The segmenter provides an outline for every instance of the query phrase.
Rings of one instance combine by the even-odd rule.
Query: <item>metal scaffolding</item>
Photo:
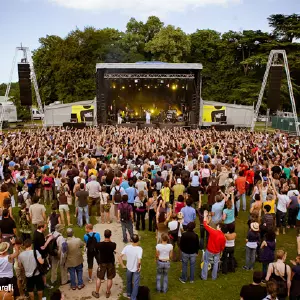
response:
[[[296,106],[294,97],[292,84],[290,74],[286,52],[285,50],[272,50],[270,53],[266,69],[263,80],[262,86],[259,95],[255,110],[254,118],[252,122],[251,130],[253,131],[258,117],[260,107],[261,107],[263,97],[267,83],[268,78],[270,71],[271,66],[275,66],[278,65],[278,59],[279,55],[282,55],[283,59],[284,66],[286,74],[290,98],[291,103],[293,112],[293,116],[295,124],[296,132],[297,136],[300,136],[299,122],[298,121]]]
[[[24,47],[20,46],[22,47],[16,47],[11,70],[9,78],[9,83],[8,81],[4,102],[8,101],[9,97],[9,94],[11,86],[13,74],[15,67],[19,51],[23,51],[23,57],[22,61],[24,62],[28,62],[30,66],[30,69],[31,81],[34,87],[36,97],[39,110],[42,115],[44,115],[44,112],[39,92],[37,81],[32,58],[30,50],[28,47]],[[2,105],[2,109],[0,115],[0,132],[2,132],[3,122],[5,114],[5,107],[6,106]],[[42,117],[43,126],[45,126],[44,118]]]

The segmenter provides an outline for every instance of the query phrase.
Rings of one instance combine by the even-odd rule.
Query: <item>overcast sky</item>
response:
[[[285,14],[300,13],[300,0],[1,0],[0,19],[0,35],[1,39],[0,62],[0,83],[8,81],[15,49],[21,42],[32,50],[39,46],[38,39],[47,35],[58,35],[64,37],[69,32],[77,27],[82,30],[85,26],[93,26],[97,28],[112,27],[123,31],[130,17],[145,21],[149,15],[158,15],[165,24],[171,24],[181,28],[186,32],[190,33],[198,29],[212,29],[222,32],[230,30],[240,31],[247,29],[270,31],[268,26],[267,17],[272,14],[281,13]],[[14,69],[14,81],[17,81],[17,69]]]

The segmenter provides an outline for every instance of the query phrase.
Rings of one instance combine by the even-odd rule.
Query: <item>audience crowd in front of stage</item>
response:
[[[300,299],[300,195],[300,158],[299,139],[280,133],[252,133],[244,131],[187,130],[180,128],[170,130],[148,129],[141,130],[117,127],[107,127],[78,130],[58,130],[53,128],[3,133],[0,154],[2,158],[0,166],[1,187],[0,194],[0,228],[1,232],[0,255],[0,287],[13,285],[15,297],[34,299],[34,290],[41,300],[45,288],[52,289],[60,277],[60,285],[70,284],[71,290],[84,289],[83,272],[88,272],[89,283],[93,283],[93,263],[97,263],[96,285],[92,297],[101,298],[101,283],[106,282],[105,298],[109,298],[116,273],[116,262],[126,269],[126,292],[124,296],[134,300],[147,298],[150,292],[148,288],[140,285],[141,273],[148,271],[142,268],[143,255],[154,255],[150,253],[144,253],[139,243],[138,231],[149,230],[157,242],[156,249],[156,292],[168,293],[168,273],[172,262],[182,263],[182,270],[178,277],[181,284],[192,283],[198,280],[208,280],[210,269],[212,280],[216,280],[221,273],[235,272],[237,265],[247,271],[251,271],[260,264],[261,272],[254,271],[252,284],[241,287],[240,299]],[[276,246],[277,236],[282,234],[295,235],[295,252],[289,254]],[[242,211],[249,213],[247,237],[236,236],[236,220]],[[123,236],[124,248],[119,254],[111,229],[111,223],[119,223]],[[237,262],[235,256],[236,240],[245,238],[245,260]],[[98,223],[107,224],[105,232],[96,232],[91,222],[95,216]],[[86,233],[83,240],[74,235],[74,226],[85,227]],[[202,258],[200,279],[195,273],[196,259],[199,254]],[[12,292],[0,290],[1,299],[12,299]],[[63,299],[63,294],[59,290],[52,293],[51,299]],[[87,271],[83,267],[84,255],[87,255]],[[296,259],[287,264],[287,256]]]

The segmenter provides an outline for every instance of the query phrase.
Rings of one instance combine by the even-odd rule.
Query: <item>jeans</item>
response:
[[[127,235],[126,228],[129,233],[131,240],[133,236],[133,225],[131,220],[127,220],[129,221],[123,221],[121,222],[123,237],[123,242],[125,243],[129,242],[128,241]]]
[[[262,265],[263,278],[265,278],[267,274],[269,263],[267,263],[263,262]]]
[[[154,209],[150,209],[149,212],[149,217],[148,221],[149,225],[149,231],[151,231],[155,232],[156,228],[156,214]]]
[[[249,269],[253,269],[254,267],[256,255],[256,248],[250,248],[246,246],[246,267]]]
[[[209,234],[207,230],[204,227],[204,225],[200,224],[200,250],[203,250],[204,249],[205,239],[206,241],[206,245],[208,242]],[[206,240],[205,238],[206,236]]]
[[[86,207],[78,207],[78,216],[77,223],[78,221],[78,226],[81,227],[83,226],[83,214],[85,215],[86,223],[87,224],[89,224],[89,219],[88,206],[84,206]]]
[[[140,272],[132,272],[127,269],[126,275],[127,283],[127,296],[130,297],[131,300],[136,300],[137,298],[139,286],[140,280]]]
[[[227,274],[229,272],[235,272],[235,266],[234,251],[234,247],[225,247],[224,252],[223,250],[222,261],[222,272],[223,274]]]
[[[163,291],[161,292],[166,293],[168,289],[168,272],[170,268],[170,262],[166,262],[158,261],[157,264],[157,269],[156,284],[156,288],[158,292]],[[161,286],[161,278],[162,280],[162,289]]]
[[[246,211],[246,193],[245,193],[241,195],[243,207],[243,210]]]
[[[240,200],[238,200],[237,202],[236,200],[235,207],[238,213],[240,210]]]
[[[181,278],[185,283],[187,280],[187,275],[188,263],[190,260],[190,281],[194,281],[195,268],[196,262],[196,258],[197,254],[196,253],[192,254],[187,254],[183,252],[182,253],[182,273]]]
[[[68,269],[69,275],[70,273],[71,288],[75,288],[77,286],[76,281],[76,276],[77,274],[78,285],[80,288],[83,284],[83,264],[81,264],[75,267],[69,267]]]
[[[50,204],[52,203],[53,199],[53,192],[52,188],[51,190],[45,190],[44,188],[44,203],[49,205]]]
[[[146,212],[140,212],[136,211],[138,212],[135,214],[137,214],[136,229],[137,230],[139,231],[140,229],[140,221],[142,225],[142,230],[145,230],[145,216]]]
[[[216,254],[214,254],[206,250],[204,256],[204,263],[201,275],[201,277],[203,280],[207,280],[208,272],[208,267],[210,262],[214,263],[213,264],[212,275],[212,279],[215,280],[217,279],[218,267],[220,259],[220,253]]]

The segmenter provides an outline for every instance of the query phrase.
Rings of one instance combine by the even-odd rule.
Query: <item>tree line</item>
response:
[[[33,58],[39,87],[42,100],[46,105],[55,101],[61,101],[65,103],[95,98],[95,65],[100,62],[113,63],[121,63],[143,61],[159,61],[177,63],[183,62],[203,64],[203,86],[202,99],[251,105],[257,100],[270,51],[274,49],[285,49],[287,53],[296,102],[300,104],[300,52],[300,15],[295,14],[291,15],[276,14],[269,17],[268,21],[272,30],[270,33],[258,30],[230,31],[223,33],[208,29],[199,29],[191,34],[187,34],[180,28],[170,25],[166,25],[157,17],[151,15],[145,23],[132,18],[127,22],[126,31],[122,32],[112,28],[97,29],[93,27],[87,27],[82,30],[77,29],[72,31],[64,38],[53,35],[48,35],[39,39],[40,47],[33,52]],[[281,91],[282,109],[289,110],[289,94],[285,78],[282,83]],[[13,89],[13,99],[18,105],[18,93]],[[3,83],[0,87],[0,95],[4,94],[5,86]]]

